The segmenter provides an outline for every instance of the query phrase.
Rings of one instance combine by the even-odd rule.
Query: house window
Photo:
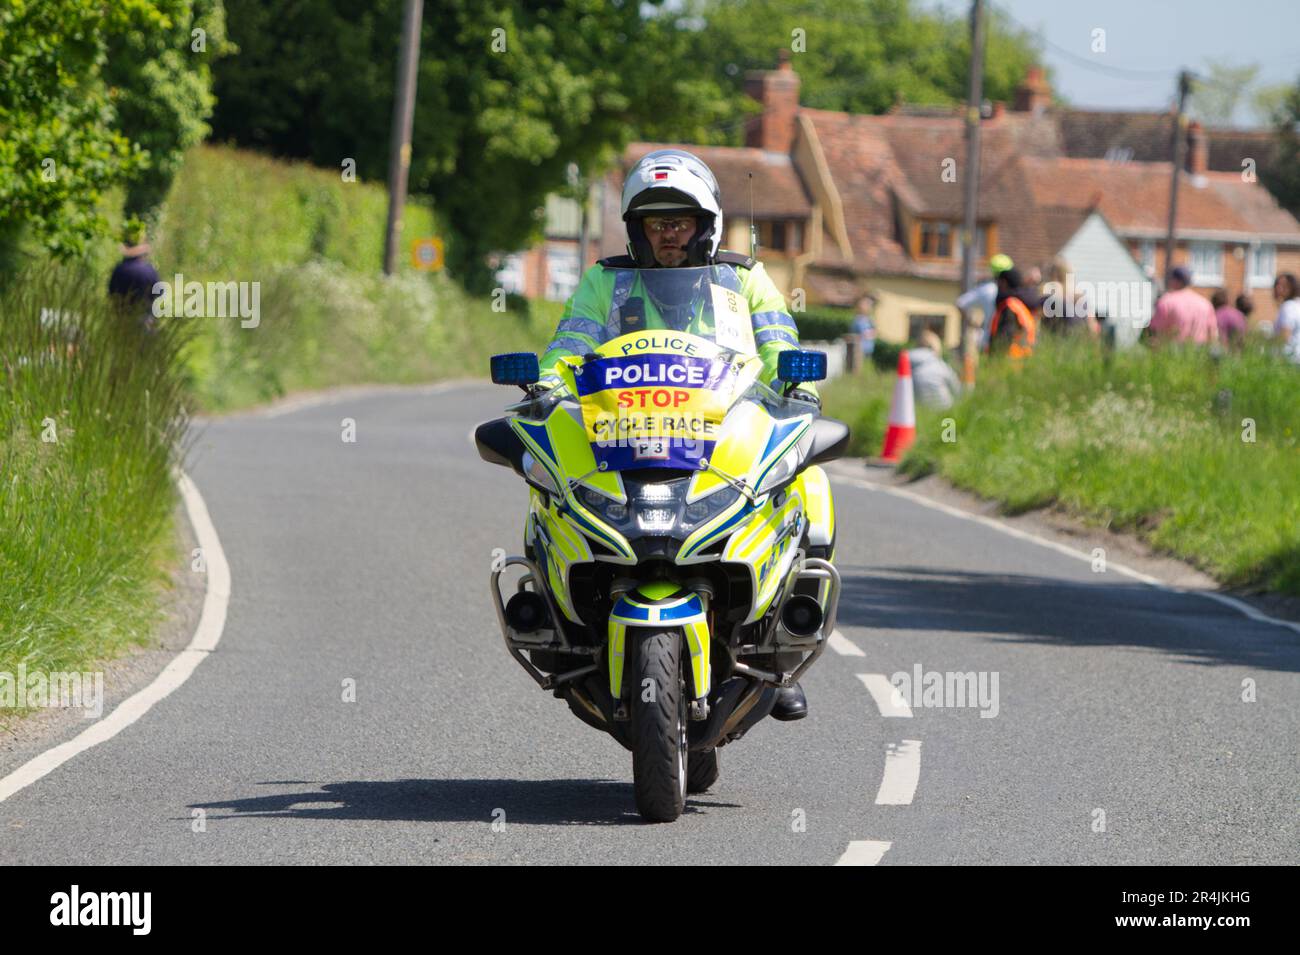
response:
[[[1260,244],[1252,247],[1250,251],[1249,284],[1251,288],[1269,288],[1274,284],[1276,269],[1276,246],[1269,244]]]
[[[920,236],[919,257],[951,259],[955,248],[953,227],[948,222],[939,222],[921,221],[920,226]]]
[[[1198,241],[1190,242],[1191,263],[1193,276],[1193,285],[1201,287],[1220,286],[1223,281],[1223,248],[1222,243]]]
[[[525,274],[524,255],[520,253],[514,253],[505,256],[500,268],[496,273],[496,281],[507,293],[520,294],[525,294]]]
[[[580,277],[580,272],[577,249],[573,247],[553,246],[547,246],[546,254],[547,282],[545,298],[552,301],[565,301],[576,291]]]
[[[1156,244],[1154,240],[1147,239],[1140,242],[1138,246],[1138,258],[1143,269],[1148,276],[1154,276],[1156,268]]]
[[[794,253],[802,252],[802,223],[797,220],[761,220],[757,221],[760,247],[776,251]]]
[[[910,313],[908,317],[909,329],[908,343],[919,343],[922,332],[928,329],[933,331],[943,340],[946,323],[946,317],[941,314]]]

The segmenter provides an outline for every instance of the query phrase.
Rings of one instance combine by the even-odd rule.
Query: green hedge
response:
[[[855,310],[825,306],[815,306],[793,314],[801,340],[810,341],[835,341],[851,331],[851,325]]]

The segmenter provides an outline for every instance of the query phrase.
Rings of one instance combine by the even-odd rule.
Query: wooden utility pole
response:
[[[1165,287],[1168,288],[1170,274],[1174,266],[1174,257],[1176,242],[1176,223],[1179,185],[1183,163],[1184,129],[1184,113],[1191,77],[1188,71],[1184,70],[1179,73],[1178,100],[1177,110],[1173,125],[1171,149],[1172,173],[1168,223],[1165,244],[1165,264],[1164,275]]]
[[[389,204],[384,254],[384,272],[391,276],[395,271],[402,224],[402,215],[406,198],[411,152],[411,142],[423,0],[406,0],[393,114],[392,118],[388,180]]]
[[[980,142],[984,33],[983,0],[972,0],[970,16],[971,40],[971,57],[968,90],[968,101],[965,120],[964,213],[962,240],[962,267],[961,292],[967,292],[974,283],[976,247],[978,232],[978,200],[980,177]],[[968,384],[973,384],[975,356],[974,351],[973,330],[968,319],[961,330],[961,346],[964,378]]]

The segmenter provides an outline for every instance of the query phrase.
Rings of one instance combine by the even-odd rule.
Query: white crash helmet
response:
[[[627,225],[628,252],[642,268],[657,266],[641,220],[645,215],[661,215],[676,211],[696,216],[701,224],[685,247],[687,266],[711,265],[719,248],[723,227],[719,187],[713,174],[699,158],[687,151],[676,149],[664,149],[650,152],[637,162],[626,178],[621,199],[622,218]]]

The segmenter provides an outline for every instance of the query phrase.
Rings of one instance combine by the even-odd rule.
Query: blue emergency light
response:
[[[528,385],[536,383],[540,378],[539,362],[535,353],[525,352],[521,353],[508,353],[495,355],[490,358],[491,378],[494,383],[510,385]]]
[[[778,377],[781,381],[791,384],[824,380],[827,375],[827,356],[822,351],[786,350],[779,353],[778,360]]]

